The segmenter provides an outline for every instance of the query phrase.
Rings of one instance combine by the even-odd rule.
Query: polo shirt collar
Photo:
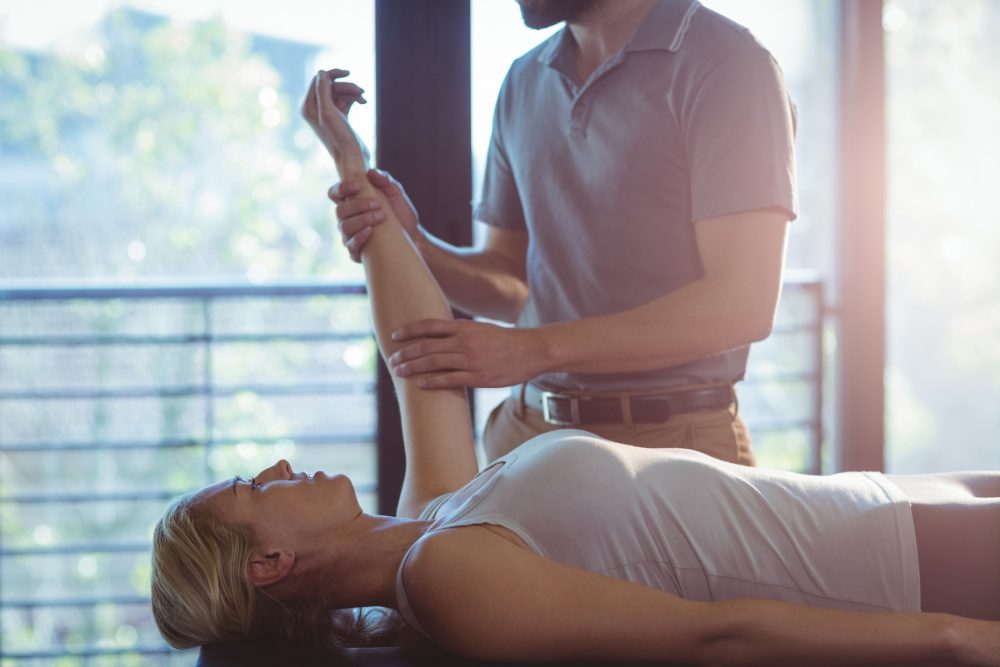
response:
[[[640,25],[635,34],[625,47],[625,51],[630,52],[653,50],[665,50],[673,53],[679,50],[694,15],[701,6],[699,0],[658,0],[647,16]]]
[[[632,38],[623,49],[627,52],[654,50],[664,50],[676,53],[680,48],[693,16],[701,6],[699,0],[658,0],[643,21]],[[557,68],[564,63],[571,52],[571,34],[565,25],[560,31],[551,37],[539,52],[538,61],[545,65]]]

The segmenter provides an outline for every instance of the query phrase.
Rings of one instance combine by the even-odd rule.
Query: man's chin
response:
[[[518,0],[519,5],[525,25],[532,29],[543,29],[564,21],[570,21],[578,17],[595,4],[596,0]]]

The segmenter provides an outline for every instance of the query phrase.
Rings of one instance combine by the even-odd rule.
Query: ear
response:
[[[250,563],[249,570],[251,582],[256,586],[264,587],[274,584],[284,579],[290,572],[295,561],[295,555],[291,550],[277,548],[258,552]]]

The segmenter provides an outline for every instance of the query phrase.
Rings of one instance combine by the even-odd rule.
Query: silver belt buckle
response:
[[[541,393],[543,417],[547,423],[560,426],[575,426],[580,424],[579,413],[579,399],[575,397],[567,397],[552,392],[544,391]],[[549,398],[566,399],[570,401],[571,421],[561,421],[550,415],[549,406]]]

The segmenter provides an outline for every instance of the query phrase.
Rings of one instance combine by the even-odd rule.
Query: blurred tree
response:
[[[282,79],[264,55],[253,51],[251,37],[228,30],[220,20],[184,25],[130,10],[118,10],[103,20],[91,42],[59,53],[27,54],[0,47],[0,172],[6,176],[0,186],[0,278],[113,277],[184,275],[246,277],[256,280],[293,275],[358,275],[354,265],[332,249],[331,211],[323,195],[334,174],[330,168],[301,169],[310,160],[325,165],[297,115],[297,102],[282,93]]]

